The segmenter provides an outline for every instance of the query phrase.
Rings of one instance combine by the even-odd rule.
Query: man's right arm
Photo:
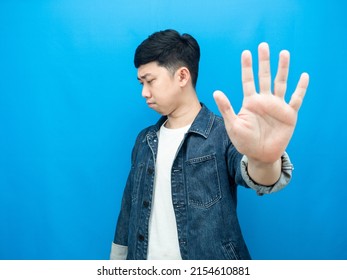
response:
[[[113,243],[112,244],[110,256],[110,260],[126,260],[127,256],[128,248],[129,247]]]

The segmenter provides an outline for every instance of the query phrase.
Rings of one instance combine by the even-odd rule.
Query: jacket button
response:
[[[154,169],[151,167],[150,166],[147,170],[147,172],[150,176],[151,175],[154,173]]]
[[[143,201],[143,207],[148,208],[149,206],[149,202],[147,201]]]
[[[144,239],[144,236],[141,234],[138,235],[138,240],[140,241],[144,241],[145,237]]]

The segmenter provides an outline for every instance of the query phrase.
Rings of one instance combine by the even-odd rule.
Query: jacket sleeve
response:
[[[131,204],[132,197],[131,199],[132,188],[131,183],[132,169],[129,174],[125,188],[123,194],[121,205],[120,214],[119,212],[115,233],[113,243],[118,244],[123,246],[127,246],[128,244],[129,221],[131,207],[132,202]]]
[[[287,153],[286,152],[281,156],[282,161],[282,165],[281,174],[279,179],[274,185],[270,186],[259,185],[251,179],[249,175],[247,170],[248,160],[246,156],[239,153],[236,149],[232,144],[229,139],[226,139],[225,142],[227,142],[227,157],[229,173],[232,178],[234,178],[236,184],[244,186],[252,189],[256,191],[258,195],[269,194],[280,190],[284,188],[290,182],[292,175],[293,166]]]
[[[129,222],[132,204],[132,180],[134,169],[135,162],[138,146],[138,144],[141,133],[137,138],[136,142],[132,151],[131,162],[131,167],[124,190],[122,199],[120,212],[118,218],[114,238],[111,249],[111,256],[110,254],[111,259],[121,259],[124,257],[126,258],[128,242],[129,226]]]
[[[247,157],[245,156],[242,157],[240,165],[241,169],[241,175],[247,186],[255,190],[259,196],[260,195],[272,193],[278,191],[282,189],[287,185],[288,185],[291,179],[292,175],[293,166],[287,153],[286,152],[281,157],[282,161],[282,165],[281,174],[279,179],[274,185],[270,186],[266,186],[260,185],[253,181],[250,177],[247,171],[247,167],[248,161]]]
[[[128,247],[127,246],[123,246],[118,244],[112,243],[111,251],[110,256],[110,260],[126,260],[128,251]]]

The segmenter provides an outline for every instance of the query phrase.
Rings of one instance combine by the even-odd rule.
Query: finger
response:
[[[258,49],[259,70],[258,74],[259,80],[259,85],[260,93],[271,93],[271,82],[270,61],[270,53],[268,44],[263,42],[263,43],[259,44]]]
[[[304,98],[309,82],[309,76],[307,73],[303,73],[300,78],[296,88],[293,94],[289,103],[289,104],[294,110],[299,111],[300,108]]]
[[[231,124],[234,120],[236,117],[235,113],[230,103],[230,102],[223,92],[219,91],[215,91],[213,95],[216,103],[221,114],[226,124],[228,123]]]
[[[288,51],[284,50],[280,52],[279,59],[278,68],[274,84],[274,95],[275,95],[279,97],[284,98],[285,93],[287,88],[287,81],[289,70],[290,53]]]
[[[245,96],[249,96],[255,93],[256,91],[254,82],[254,78],[252,66],[252,56],[250,51],[247,50],[242,52],[241,59],[242,84],[244,95]]]

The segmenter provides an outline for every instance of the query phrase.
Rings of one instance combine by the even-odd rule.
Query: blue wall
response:
[[[142,97],[132,62],[135,47],[152,32],[168,28],[190,33],[198,39],[202,50],[201,70],[197,88],[200,99],[213,111],[218,112],[211,94],[216,88],[225,91],[236,108],[240,108],[242,98],[240,75],[240,55],[243,48],[256,52],[258,42],[269,41],[272,54],[272,71],[276,69],[278,52],[285,47],[292,53],[288,91],[292,92],[301,72],[310,72],[311,81],[307,95],[300,113],[297,128],[288,149],[295,167],[293,182],[285,190],[269,196],[259,197],[252,191],[240,188],[239,213],[246,240],[255,259],[347,259],[347,214],[346,149],[346,97],[347,33],[345,28],[347,21],[342,2],[335,0],[312,1],[296,0],[258,1],[254,0],[174,1],[149,0],[145,1],[38,0],[34,1],[2,0],[0,6],[0,259],[108,259],[122,193],[129,168],[131,148],[140,129],[156,121],[158,115],[148,109]]]

